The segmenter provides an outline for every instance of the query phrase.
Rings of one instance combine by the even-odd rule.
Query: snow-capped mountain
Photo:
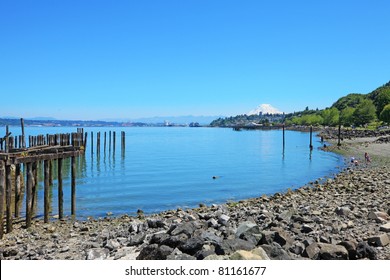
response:
[[[280,114],[284,113],[282,112],[278,109],[269,104],[260,104],[256,109],[252,110],[246,114],[249,115],[259,115],[260,113],[265,114]]]

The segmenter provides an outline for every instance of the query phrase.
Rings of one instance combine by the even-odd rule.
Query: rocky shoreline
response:
[[[319,182],[312,182],[301,188],[258,198],[207,207],[203,205],[195,209],[179,209],[148,216],[139,211],[138,217],[122,216],[83,221],[59,220],[45,225],[42,220],[34,220],[31,228],[23,229],[23,220],[15,225],[14,232],[5,235],[0,242],[0,259],[6,260],[11,259],[68,259],[85,260],[104,259],[203,260],[226,259],[241,260],[274,259],[278,260],[299,259],[390,259],[390,168],[385,165],[348,167],[334,178]]]

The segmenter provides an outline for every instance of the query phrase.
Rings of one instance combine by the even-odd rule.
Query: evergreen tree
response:
[[[365,125],[375,120],[376,118],[376,110],[375,106],[371,100],[363,100],[356,108],[356,109],[353,114],[353,120],[355,125]]]

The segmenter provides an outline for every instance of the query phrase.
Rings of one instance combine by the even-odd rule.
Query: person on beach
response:
[[[365,159],[366,163],[371,163],[371,160],[369,155],[366,151],[364,157],[365,155]]]
[[[354,157],[351,157],[351,163],[355,165],[356,166],[360,165],[359,164],[358,160]]]

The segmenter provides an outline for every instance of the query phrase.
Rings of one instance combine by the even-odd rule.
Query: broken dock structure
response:
[[[19,208],[21,204],[22,193],[25,192],[25,218],[26,228],[30,227],[33,214],[33,207],[37,202],[38,172],[38,168],[43,166],[44,188],[43,214],[45,223],[49,222],[50,206],[50,188],[53,184],[53,174],[56,169],[58,192],[58,216],[60,220],[64,217],[63,204],[63,160],[70,158],[71,164],[71,215],[76,215],[76,158],[84,154],[87,143],[87,135],[82,128],[78,128],[76,133],[71,133],[48,135],[29,136],[28,147],[25,140],[23,120],[22,118],[22,135],[15,137],[11,136],[7,125],[6,130],[6,135],[0,139],[0,238],[2,238],[6,230],[7,233],[12,232],[14,218],[19,218]],[[53,167],[57,164],[57,168]],[[12,205],[12,197],[14,197]]]

